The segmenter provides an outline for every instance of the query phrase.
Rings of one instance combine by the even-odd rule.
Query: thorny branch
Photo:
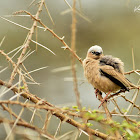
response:
[[[21,96],[22,96],[27,99],[30,99],[32,102],[36,104],[36,103],[40,102],[39,106],[40,105],[45,105],[45,106],[44,110],[45,108],[48,112],[49,109],[52,113],[54,115],[60,119],[62,121],[64,121],[78,128],[78,129],[82,129],[84,131],[88,133],[89,131],[90,133],[91,134],[97,136],[104,139],[110,138],[110,139],[114,140],[115,138],[111,136],[109,136],[101,132],[93,130],[93,129],[86,127],[84,126],[86,125],[83,125],[74,120],[69,117],[64,115],[65,114],[62,114],[60,109],[57,109],[52,105],[46,101],[42,101],[41,103],[41,99],[38,97],[31,94],[27,93],[24,92]],[[8,83],[4,82],[1,79],[0,81],[0,85],[5,85],[6,87],[10,87]],[[12,87],[12,91],[16,94],[18,91],[18,90],[15,86],[13,89]],[[23,106],[25,106],[27,105],[23,103],[19,103]],[[37,107],[37,105],[34,106]],[[3,102],[4,104],[4,101]]]
[[[42,135],[47,138],[55,140],[58,140],[51,135],[46,132],[44,132],[38,128],[34,126],[29,124],[30,123],[24,123],[26,122],[19,121],[19,123],[18,121],[16,125],[19,126],[25,127],[33,130],[37,132],[41,135]],[[7,123],[11,125],[14,125],[15,121],[10,121],[6,119],[2,118],[0,118],[0,123]]]
[[[25,55],[26,51],[29,46],[33,35],[36,27],[37,25],[37,21],[35,20],[33,23],[33,24],[28,34],[28,38],[27,39],[23,45],[24,46],[21,54],[18,59],[16,66],[13,71],[10,78],[9,83],[10,84],[11,84],[15,77],[17,70],[18,66],[21,64],[23,56]],[[41,0],[41,4],[40,2],[39,7],[35,16],[35,18],[38,20],[41,10],[42,12],[42,7],[44,3],[44,0]]]
[[[64,47],[64,49],[68,49],[74,56],[75,57],[78,59],[81,64],[83,63],[81,58],[70,48],[64,40],[64,35],[63,37],[59,37],[56,33],[45,25],[41,20],[42,19],[38,19],[29,13],[30,12],[24,11],[21,11],[17,12],[14,14],[19,13],[23,13],[23,12],[31,16],[31,19],[32,17],[35,21],[39,21],[37,22],[39,23],[43,26],[45,30],[47,30],[55,37],[63,43]]]
[[[71,48],[68,46],[64,40],[64,37],[60,37],[52,30],[43,23],[39,17],[43,7],[44,5],[46,9],[52,22],[53,23],[54,23],[45,3],[45,0],[42,0],[38,3],[39,5],[38,9],[34,17],[30,12],[23,10],[24,11],[15,12],[14,14],[26,13],[26,14],[30,16],[33,21],[32,27],[30,29],[10,21],[2,17],[5,20],[23,28],[29,31],[24,43],[19,50],[23,50],[22,51],[16,64],[4,51],[0,50],[0,52],[5,58],[6,56],[7,61],[11,63],[13,67],[13,70],[11,74],[9,82],[5,82],[2,80],[0,80],[0,85],[7,87],[8,89],[13,91],[15,95],[23,96],[26,100],[27,98],[35,104],[23,103],[18,101],[20,100],[14,101],[9,101],[11,100],[4,101],[0,101],[0,107],[7,112],[17,120],[15,121],[6,119],[1,117],[0,119],[0,123],[6,123],[13,126],[15,125],[17,126],[21,126],[26,127],[33,130],[37,132],[42,136],[51,139],[57,139],[55,137],[60,127],[60,126],[59,124],[55,135],[54,136],[49,134],[47,130],[48,124],[52,115],[55,116],[60,119],[60,123],[61,125],[61,122],[66,122],[71,125],[75,127],[80,131],[86,133],[88,136],[93,135],[103,139],[107,139],[116,140],[114,139],[119,138],[124,139],[120,136],[119,132],[119,128],[122,126],[113,122],[112,116],[114,115],[124,117],[128,122],[129,123],[133,123],[138,126],[136,127],[131,127],[129,128],[129,132],[134,132],[140,135],[139,125],[137,125],[137,121],[133,120],[128,117],[132,115],[130,115],[123,114],[118,105],[117,104],[115,105],[118,109],[120,113],[116,112],[109,112],[106,101],[103,104],[104,112],[107,116],[107,119],[102,119],[97,121],[97,118],[103,113],[99,111],[98,112],[99,115],[92,114],[91,111],[82,110],[80,102],[80,99],[78,90],[77,85],[76,72],[74,67],[75,61],[75,57],[82,65],[82,59],[77,55],[75,51],[76,31],[76,10],[75,8],[76,4],[76,0],[73,0],[72,19],[72,29],[71,44]],[[77,99],[77,103],[79,111],[74,110],[74,111],[69,110],[71,109],[66,110],[56,107],[50,103],[38,97],[33,94],[31,94],[28,88],[28,85],[25,78],[30,78],[33,82],[35,82],[23,64],[24,60],[28,57],[28,53],[27,50],[30,45],[31,41],[38,45],[42,45],[36,41],[36,42],[32,40],[34,34],[36,30],[39,26],[37,26],[37,23],[39,23],[45,31],[47,30],[63,44],[65,49],[69,50],[72,55],[72,69],[74,81],[75,90]],[[37,115],[36,111],[37,109],[42,110],[40,109],[47,111],[47,113],[45,123],[42,129],[41,129],[22,119],[21,115],[22,114],[18,115],[11,109],[9,105],[19,105],[25,108],[31,109],[31,108],[35,109],[32,116],[31,121],[32,122],[35,115]],[[90,120],[95,121],[103,125],[113,128],[118,129],[114,131],[116,135],[110,133],[110,135],[105,134],[105,133],[89,128],[86,123]],[[13,85],[14,80],[17,74],[19,75],[20,79],[24,86],[24,88],[20,87],[20,81],[17,87],[17,84]],[[140,107],[130,100],[128,99],[123,95],[119,95],[119,93],[117,94],[120,96],[135,107],[139,111],[140,111]],[[84,124],[80,123],[79,122],[74,120],[75,117],[83,119],[85,119]],[[128,72],[124,73],[127,74],[135,73],[139,75],[140,70],[133,70]],[[101,94],[98,94],[98,99],[102,101],[102,97]],[[25,72],[22,70],[20,66],[24,68],[27,73],[27,77],[26,76]],[[112,95],[108,98],[113,98],[114,96]],[[123,128],[127,130],[128,128],[124,126]],[[90,115],[89,116],[85,115],[89,113]],[[117,102],[113,99],[115,104]],[[1,47],[3,40],[0,44]],[[137,117],[138,116],[134,115],[133,116]],[[35,2],[34,0],[33,3]],[[12,128],[11,131],[12,133]]]
[[[73,81],[74,91],[76,96],[76,100],[78,108],[81,110],[82,108],[80,101],[80,94],[78,90],[78,87],[76,75],[75,62],[75,56],[72,54],[71,53],[72,69]],[[73,12],[72,17],[72,26],[71,41],[71,48],[74,53],[76,50],[75,46],[76,42],[76,12],[75,14],[76,10],[75,8],[76,4],[76,0],[73,0],[73,10],[72,14]]]

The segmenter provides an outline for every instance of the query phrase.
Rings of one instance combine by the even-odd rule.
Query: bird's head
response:
[[[95,59],[99,59],[102,55],[103,57],[103,51],[101,47],[97,45],[90,47],[87,53],[87,57],[90,58]]]

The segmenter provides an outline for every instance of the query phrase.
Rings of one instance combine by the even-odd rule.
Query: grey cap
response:
[[[101,47],[97,45],[93,45],[95,46],[90,47],[88,51],[89,52],[93,51],[101,53],[103,53],[103,51]]]

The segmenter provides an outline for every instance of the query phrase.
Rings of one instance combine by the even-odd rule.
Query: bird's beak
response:
[[[99,52],[95,52],[95,53],[98,57],[101,53]]]

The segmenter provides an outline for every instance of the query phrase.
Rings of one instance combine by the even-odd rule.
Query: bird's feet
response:
[[[97,99],[97,97],[98,93],[102,95],[102,93],[97,89],[95,89],[95,94]]]
[[[97,95],[99,91],[98,89],[95,89],[95,94],[97,99]]]

